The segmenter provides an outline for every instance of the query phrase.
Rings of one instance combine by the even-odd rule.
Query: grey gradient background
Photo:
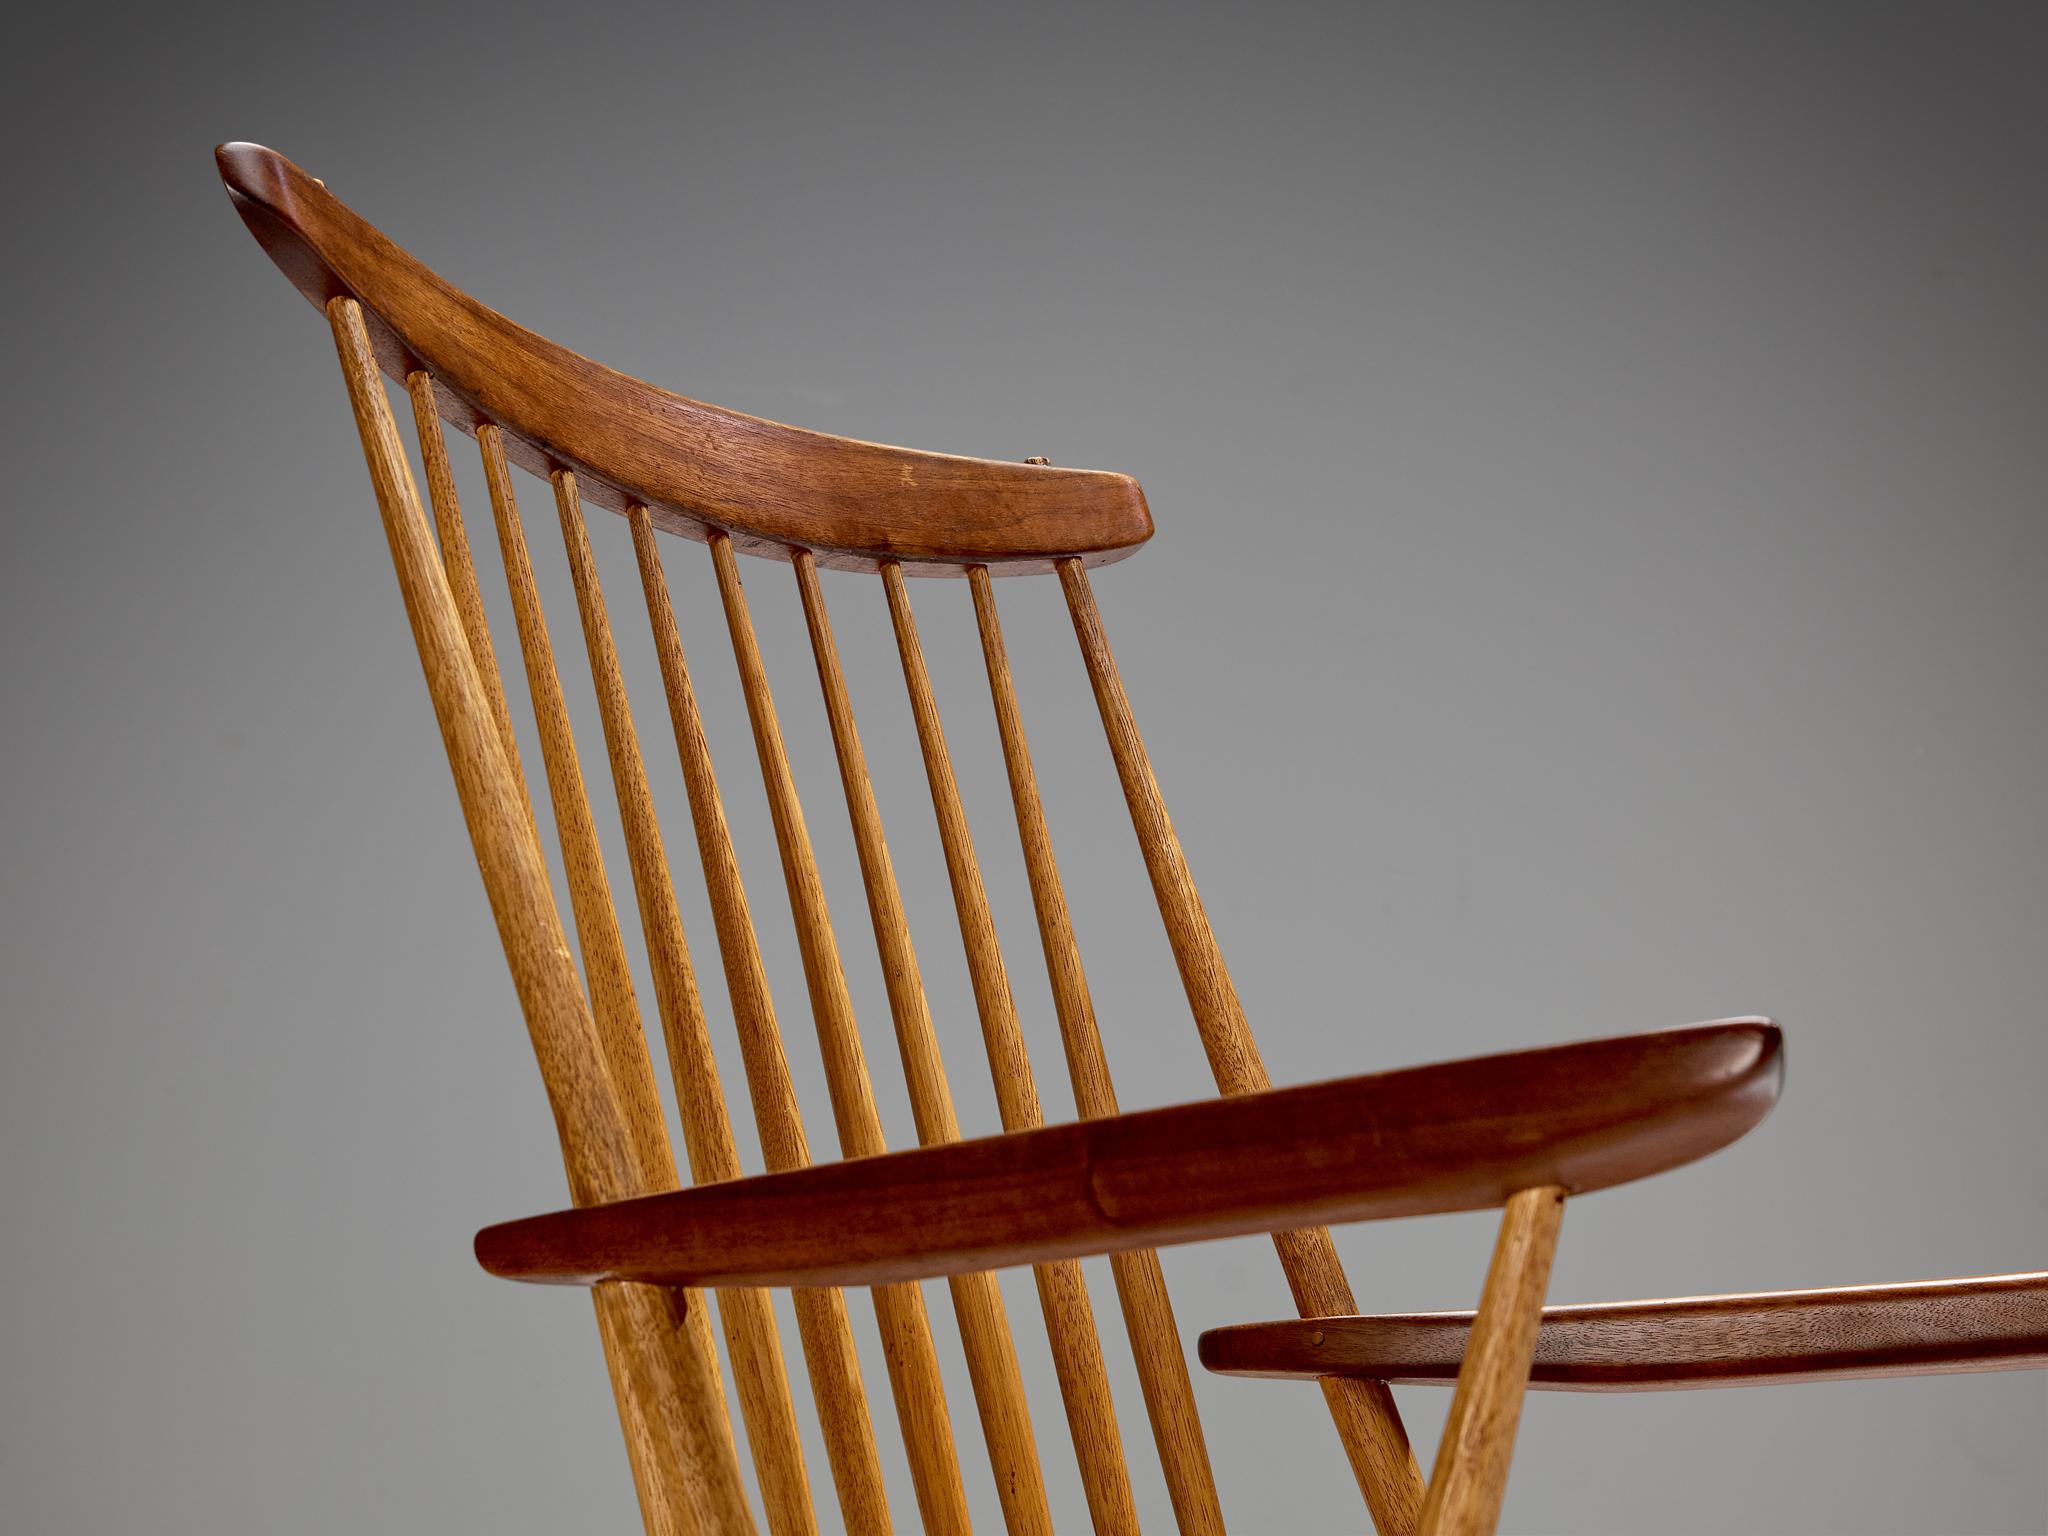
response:
[[[1763,1010],[1789,1026],[1789,1093],[1759,1133],[1705,1164],[1572,1207],[1552,1291],[1560,1300],[1873,1281],[2042,1267],[2048,931],[2048,216],[2040,7],[745,8],[42,7],[11,23],[5,111],[7,534],[0,575],[0,1532],[628,1531],[632,1501],[588,1310],[568,1295],[489,1283],[469,1260],[471,1229],[563,1196],[547,1119],[443,765],[324,330],[231,216],[207,152],[235,136],[277,145],[454,281],[548,335],[689,393],[834,431],[972,453],[1126,468],[1147,484],[1161,536],[1097,585],[1171,803],[1278,1081]],[[1512,1531],[2038,1532],[2048,1526],[2048,1392],[2038,1374],[1529,1403],[1505,1522]],[[1132,1106],[1209,1091],[1054,588],[1013,582],[1000,593],[1115,1070]],[[879,590],[850,577],[829,584],[963,1117],[996,1123]],[[1225,1503],[1239,1531],[1357,1530],[1356,1494],[1312,1390],[1199,1379]],[[1050,1107],[1071,1114],[962,587],[914,589]],[[702,550],[676,543],[669,562],[817,1146],[831,1141],[774,855]],[[756,566],[750,580],[894,1137],[911,1134],[788,571]],[[728,1077],[741,1081],[622,528],[595,526]],[[1360,1298],[1386,1309],[1470,1304],[1491,1221],[1462,1217],[1340,1233]],[[1250,1240],[1177,1251],[1167,1261],[1184,1330],[1287,1311],[1271,1253]],[[1062,1528],[1086,1525],[1029,1284],[1006,1280]],[[573,706],[594,752],[596,723],[545,500],[527,502]],[[1108,1349],[1148,1530],[1171,1528],[1125,1347]],[[999,1528],[962,1375],[951,1386],[981,1528]],[[1402,1393],[1427,1456],[1445,1398]],[[914,1510],[888,1426],[894,1506]]]

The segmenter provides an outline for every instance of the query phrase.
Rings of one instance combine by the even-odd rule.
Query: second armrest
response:
[[[1632,1392],[2048,1367],[2048,1272],[1937,1281],[1550,1307],[1543,1312],[1529,1380],[1530,1388],[1590,1392]],[[1356,1377],[1405,1384],[1454,1383],[1462,1366],[1474,1313],[1448,1312],[1294,1319],[1209,1330],[1200,1337],[1201,1363],[1220,1374],[1290,1378]]]
[[[581,1285],[612,1279],[697,1287],[870,1285],[1292,1227],[1496,1207],[1518,1189],[1555,1185],[1577,1194],[1659,1172],[1716,1151],[1757,1125],[1775,1102],[1783,1073],[1780,1030],[1767,1019],[1744,1019],[1447,1063],[1097,1119],[764,1175],[505,1223],[479,1232],[475,1251],[485,1270],[510,1278]]]

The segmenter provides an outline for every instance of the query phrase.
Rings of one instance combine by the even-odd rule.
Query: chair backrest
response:
[[[950,457],[821,436],[679,398],[615,373],[525,331],[440,281],[280,155],[242,143],[217,152],[234,206],[277,265],[328,317],[459,793],[554,1113],[575,1201],[592,1204],[675,1187],[679,1180],[634,984],[517,504],[513,465],[548,479],[563,535],[692,1179],[736,1178],[740,1162],[583,512],[591,504],[624,514],[635,549],[763,1158],[776,1171],[811,1160],[773,999],[663,570],[659,531],[708,544],[754,738],[843,1157],[882,1152],[883,1133],[832,921],[741,581],[742,554],[791,564],[809,631],[919,1139],[940,1142],[961,1135],[830,622],[821,567],[878,574],[895,632],[1004,1129],[1041,1124],[1040,1102],[912,612],[907,575],[967,578],[1042,946],[1080,1114],[1114,1114],[1117,1104],[1036,781],[998,618],[993,576],[1057,572],[1196,1027],[1222,1093],[1254,1092],[1270,1084],[1144,751],[1092,594],[1087,568],[1127,556],[1152,533],[1143,493],[1124,475]],[[688,1532],[752,1528],[703,1297],[615,1283],[595,1290],[599,1321],[648,1530]],[[1179,1337],[1156,1256],[1134,1251],[1111,1261],[1148,1415],[1180,1530],[1217,1533],[1223,1524]],[[1097,1531],[1136,1531],[1136,1514],[1092,1308],[1078,1264],[1043,1264],[1034,1274],[1087,1500]],[[573,912],[580,975],[555,905],[444,435],[444,423],[476,438],[483,464]],[[818,1523],[773,1311],[761,1291],[717,1295],[762,1504],[773,1533],[814,1531]],[[1015,1349],[993,1275],[949,1281],[977,1410],[1009,1531],[1044,1533],[1051,1521]],[[933,1335],[916,1285],[873,1290],[893,1400],[925,1529],[965,1532],[969,1522]],[[793,1300],[839,1508],[848,1531],[890,1529],[870,1408],[839,1291],[801,1291]],[[1422,1483],[1390,1396],[1380,1383],[1325,1379],[1324,1396],[1380,1529],[1412,1529]],[[1304,1316],[1357,1310],[1327,1231],[1278,1234],[1278,1256]],[[386,373],[408,390],[433,518],[430,528],[388,401]]]

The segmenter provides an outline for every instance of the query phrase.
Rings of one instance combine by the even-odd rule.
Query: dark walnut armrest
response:
[[[1662,1171],[1717,1151],[1759,1123],[1775,1101],[1783,1074],[1780,1031],[1756,1018],[1494,1056],[1164,1108],[772,1174],[487,1227],[475,1240],[482,1267],[505,1278],[587,1284],[612,1279],[695,1286],[869,1285],[1295,1227],[1496,1207],[1519,1189],[1553,1185],[1578,1194]]]
[[[1531,1388],[1574,1391],[1647,1391],[2048,1367],[2048,1272],[1887,1285],[1550,1307],[1544,1311],[1529,1382]],[[1202,1334],[1199,1353],[1206,1368],[1222,1374],[1290,1378],[1349,1376],[1413,1384],[1451,1384],[1460,1369],[1474,1313],[1460,1312],[1287,1320],[1217,1329]]]

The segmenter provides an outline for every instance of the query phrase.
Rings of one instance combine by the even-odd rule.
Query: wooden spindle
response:
[[[885,561],[881,572],[917,729],[1002,1122],[1006,1132],[1041,1126],[1044,1118],[958,786],[900,565]],[[1138,1520],[1093,1312],[1078,1262],[1035,1265],[1034,1275],[1092,1521],[1097,1533],[1138,1531]]]
[[[676,1187],[678,1181],[623,939],[606,872],[535,576],[499,428],[486,424],[477,432],[531,697],[591,1003],[645,1182],[651,1187]]]
[[[449,460],[431,374],[415,369],[406,377],[444,567],[479,678],[496,720],[517,796],[537,843],[538,827],[517,749],[509,708]],[[642,1406],[649,1393],[669,1390],[666,1370],[661,1379],[641,1394],[621,1392],[618,1402],[630,1441],[645,1447],[643,1457],[662,1464],[647,1478],[636,1477],[636,1490],[643,1495],[643,1517],[651,1531],[701,1527],[691,1516],[698,1493],[691,1487],[686,1501],[674,1480],[692,1475],[667,1452],[673,1436],[649,1428]],[[660,1371],[659,1362],[645,1361],[646,1342],[633,1342],[634,1328],[625,1328],[623,1344],[613,1336],[619,1330],[605,1320],[631,1306],[631,1297],[595,1298],[609,1357],[617,1357],[623,1370]],[[699,1319],[684,1319],[678,1311],[677,1322],[689,1336],[681,1342],[696,1370],[704,1359],[699,1345],[709,1338]],[[712,1362],[708,1390],[723,1400]]]
[[[482,685],[496,719],[517,796],[537,843],[538,825],[518,753],[507,700],[449,460],[431,374],[416,369],[406,377],[444,567]],[[703,1528],[693,1470],[673,1458],[673,1433],[650,1428],[642,1404],[673,1393],[672,1370],[647,1354],[648,1341],[637,1337],[644,1330],[648,1308],[639,1307],[640,1325],[615,1322],[632,1309],[632,1295],[594,1298],[608,1354],[625,1370],[656,1375],[639,1393],[620,1391],[617,1399],[630,1442],[644,1448],[634,1463],[650,1462],[650,1475],[636,1477],[636,1490],[642,1497],[643,1519],[651,1532]],[[680,1342],[693,1371],[705,1369],[700,1344],[709,1334],[677,1312],[674,1323],[686,1334]],[[704,1389],[722,1401],[713,1361]]]
[[[814,853],[803,815],[729,537],[715,532],[708,537],[776,835],[842,1152],[847,1157],[871,1156],[887,1149]],[[914,1283],[874,1287],[872,1295],[922,1518],[927,1532],[967,1532],[970,1523],[935,1351],[921,1291]]]
[[[775,1171],[809,1165],[809,1151],[762,955],[671,600],[651,517],[644,506],[634,505],[628,517],[711,908],[767,1166]]]
[[[640,1497],[644,1520],[652,1533],[674,1529],[682,1536],[750,1536],[756,1529],[741,1483],[715,1357],[704,1352],[705,1331],[691,1327],[684,1309],[701,1307],[701,1292],[613,1282],[593,1289],[607,1360],[623,1366],[623,1388],[616,1395],[633,1406],[629,1432],[645,1442],[634,1463],[644,1458],[653,1473]]]
[[[812,556],[799,549],[793,561],[831,729],[913,1114],[921,1144],[959,1140],[959,1125],[944,1072],[916,958]],[[947,1277],[969,1372],[1010,1536],[1051,1536],[1050,1516],[1014,1344],[995,1274],[985,1272]]]
[[[1059,560],[1058,571],[1128,807],[1190,1007],[1219,1089],[1226,1094],[1257,1092],[1271,1085],[1162,798],[1120,678],[1080,559]],[[1320,1383],[1354,1473],[1382,1536],[1410,1536],[1424,1495],[1421,1476],[1389,1390],[1383,1383],[1324,1377]],[[1275,1234],[1274,1243],[1301,1316],[1342,1315],[1358,1309],[1326,1228]]]
[[[645,1536],[695,1536],[703,1529],[694,1494],[673,1438],[653,1428],[641,1405],[657,1403],[665,1382],[654,1378],[630,1330],[624,1327],[622,1304],[602,1287],[592,1289],[592,1299],[614,1400],[626,1443],[629,1463]],[[693,1335],[686,1329],[677,1328],[677,1349],[689,1351]],[[657,1409],[653,1424],[662,1423]]]
[[[480,680],[498,725],[519,798],[538,837],[531,800],[518,752],[506,695],[449,459],[432,376],[424,370],[414,370],[406,377],[444,568]]]
[[[764,966],[648,510],[634,504],[628,517],[692,814],[694,828],[765,1159],[772,1172],[808,1166],[810,1156]],[[884,1533],[891,1526],[873,1430],[843,1296],[839,1290],[797,1289],[792,1298],[845,1527],[852,1533]]]
[[[635,727],[573,472],[558,468],[551,477],[625,837],[669,1063],[693,1177],[700,1184],[739,1177],[741,1168]],[[770,1296],[759,1289],[722,1289],[717,1304],[771,1533],[799,1535],[817,1530],[791,1395]]]
[[[1027,874],[1078,1110],[1084,1118],[1115,1115],[1118,1105],[1037,785],[987,569],[976,565],[968,574]],[[1149,1249],[1111,1255],[1111,1263],[1151,1425],[1179,1528],[1184,1536],[1222,1536],[1224,1524],[1186,1361],[1157,1254]]]
[[[1421,1536],[1493,1536],[1500,1515],[1522,1403],[1537,1342],[1546,1287],[1561,1224],[1566,1191],[1552,1187],[1519,1191],[1507,1201],[1480,1303],[1468,1341],[1420,1519]]]
[[[627,848],[628,858],[649,951],[650,967],[677,1096],[687,1155],[698,1183],[732,1179],[741,1172],[714,1056],[619,663],[573,473],[558,469],[551,478]],[[522,572],[521,585],[530,588],[529,567]]]
[[[359,305],[342,295],[326,307],[402,594],[481,872],[556,1121],[572,1196],[581,1205],[619,1199],[647,1191],[601,1039],[574,968],[536,838],[411,474]],[[730,1435],[721,1433],[722,1395],[697,1361],[694,1333],[683,1325],[648,1321],[648,1303],[665,1294],[647,1286],[606,1287],[595,1302],[648,1531],[752,1530]],[[655,1389],[672,1395],[665,1412]],[[708,1509],[718,1524],[697,1516]]]
[[[585,784],[499,428],[486,423],[477,434],[529,686],[591,1004],[643,1181],[650,1191],[680,1186],[614,902],[605,870]],[[697,1348],[716,1377],[717,1359],[706,1298],[692,1292],[684,1314]],[[721,1385],[718,1412],[726,1413]]]

